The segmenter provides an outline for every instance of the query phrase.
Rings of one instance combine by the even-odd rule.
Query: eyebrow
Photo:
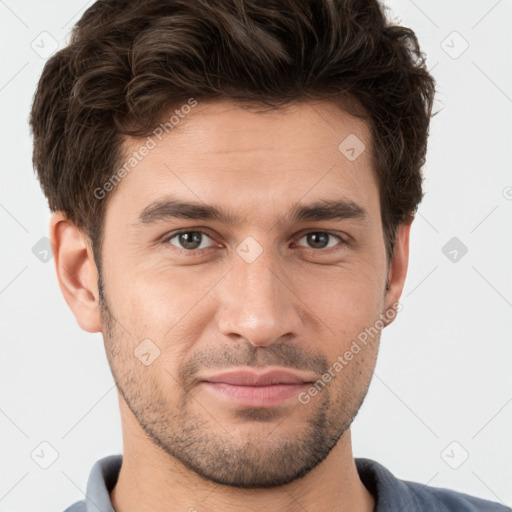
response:
[[[247,217],[241,217],[220,207],[200,203],[184,201],[173,198],[165,198],[154,202],[145,207],[140,213],[133,225],[146,224],[153,224],[174,219],[205,220],[215,220],[232,225],[238,224],[246,221]],[[366,209],[349,199],[326,200],[328,199],[306,204],[295,204],[289,213],[289,217],[292,222],[339,220],[349,219],[364,222],[369,221],[369,215]]]

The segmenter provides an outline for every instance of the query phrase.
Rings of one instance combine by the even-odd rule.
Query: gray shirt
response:
[[[356,467],[362,482],[373,495],[376,503],[374,512],[478,512],[512,512],[507,506],[444,488],[430,487],[419,483],[397,479],[390,471],[376,461],[364,458],[355,458]],[[122,462],[122,455],[111,455],[97,461],[93,466],[88,480],[85,500],[79,501],[67,508],[64,512],[115,512],[110,501],[109,492],[115,487]]]

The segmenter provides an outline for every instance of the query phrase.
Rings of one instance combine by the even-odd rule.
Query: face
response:
[[[374,325],[398,299],[399,290],[386,293],[388,270],[381,221],[378,185],[370,164],[370,135],[366,125],[328,103],[303,103],[283,112],[260,113],[244,110],[229,102],[199,103],[177,128],[156,145],[117,186],[106,207],[102,253],[103,298],[101,302],[102,326],[108,359],[122,398],[140,427],[156,445],[202,477],[223,484],[241,487],[267,487],[283,485],[305,474],[325,459],[354,419],[366,394],[376,361],[380,332],[367,340],[349,361],[346,355],[362,332]],[[228,397],[203,379],[225,371],[246,368],[258,373],[270,367],[287,369],[318,385],[295,386],[286,398],[248,403]],[[367,147],[354,161],[347,158],[337,147],[350,134],[357,136]],[[145,142],[131,139],[126,143],[131,155]],[[198,208],[180,206],[176,202],[197,204]]]

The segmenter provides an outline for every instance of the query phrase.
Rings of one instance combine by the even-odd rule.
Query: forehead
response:
[[[283,210],[300,202],[345,198],[363,206],[373,215],[378,213],[378,190],[372,167],[370,130],[364,121],[354,118],[330,102],[311,102],[294,105],[283,111],[258,112],[245,109],[229,101],[198,103],[188,114],[181,117],[177,128],[159,138],[153,135],[140,139],[125,140],[126,158],[123,162],[127,171],[111,193],[107,210],[128,216],[133,220],[152,203],[169,196],[204,204],[228,205],[231,212],[239,211],[242,218],[263,219],[273,213],[285,214]],[[152,148],[141,152],[143,146]],[[130,161],[136,165],[125,165]]]

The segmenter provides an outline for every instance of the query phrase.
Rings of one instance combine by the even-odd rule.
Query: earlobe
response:
[[[385,297],[385,311],[392,309],[396,311],[404,286],[407,273],[409,257],[409,238],[411,226],[413,221],[412,220],[408,223],[399,225],[397,230],[393,255],[389,267],[388,282],[388,286]],[[391,319],[388,324],[394,320],[395,316],[390,317]]]
[[[87,236],[61,212],[57,212],[52,215],[50,222],[50,238],[54,247],[54,258],[59,285],[66,301],[81,328],[89,332],[101,332],[101,317],[99,307],[99,300],[97,284],[97,271],[92,252]]]

